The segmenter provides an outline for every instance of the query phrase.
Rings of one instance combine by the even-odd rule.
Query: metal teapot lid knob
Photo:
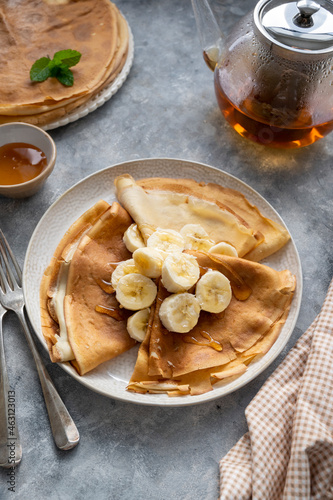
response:
[[[314,1],[310,0],[299,0],[297,3],[297,7],[299,10],[302,16],[306,17],[310,17],[312,15],[320,9],[320,5]]]
[[[304,27],[308,27],[313,26],[313,21],[312,16],[320,9],[320,5],[314,1],[310,0],[299,0],[296,5],[299,10],[299,14],[297,14],[293,21],[299,26]]]
[[[255,23],[260,30],[266,37],[274,40],[294,50],[315,51],[323,51],[333,50],[333,2],[329,0],[320,0],[320,4],[313,0],[299,0],[296,2],[292,0],[260,0],[255,8],[254,15]]]

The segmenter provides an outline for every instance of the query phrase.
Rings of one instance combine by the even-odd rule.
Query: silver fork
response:
[[[0,466],[7,468],[15,466],[20,463],[22,456],[22,452],[16,418],[13,400],[15,401],[14,397],[11,393],[8,379],[5,356],[3,339],[2,324],[2,320],[6,310],[0,305]],[[1,279],[0,281],[0,288],[1,286]]]
[[[24,308],[25,308],[23,292],[21,287],[22,279],[21,271],[16,259],[2,231],[0,229],[0,278],[3,282],[4,290],[0,290],[0,303],[5,309],[14,311],[18,317],[22,325],[26,339],[31,350],[35,361],[44,396],[53,435],[55,442],[59,449],[66,450],[71,449],[77,445],[79,441],[79,434],[75,424],[59,395],[46,369],[38,352],[28,326],[25,316]],[[15,276],[12,268],[15,268],[17,278]]]

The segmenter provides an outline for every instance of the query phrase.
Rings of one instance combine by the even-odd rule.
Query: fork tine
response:
[[[2,238],[2,246],[7,252],[15,268],[19,282],[19,286],[21,286],[22,280],[22,272],[17,260],[10,247],[4,234],[0,228],[0,237],[1,235],[0,242]]]
[[[9,263],[4,251],[1,240],[0,241],[0,275],[5,287],[5,292],[8,292],[14,289],[14,287],[15,279],[12,271],[9,265]]]
[[[6,293],[12,290],[7,279],[4,271],[2,267],[2,263],[1,254],[0,257],[0,278],[1,282],[0,295],[1,295],[4,293]],[[0,244],[0,251],[2,255],[2,249]]]
[[[6,290],[8,291],[16,289],[20,284],[16,278],[13,271],[12,266],[9,261],[8,255],[6,252],[6,248],[4,248],[3,243],[1,239],[1,234],[0,237],[0,267],[4,271],[1,273],[1,277],[5,285]]]
[[[1,276],[1,273],[0,276],[0,292],[2,288],[3,292],[5,290],[5,286]]]

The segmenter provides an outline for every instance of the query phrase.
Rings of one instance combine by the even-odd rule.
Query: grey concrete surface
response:
[[[212,75],[203,62],[190,0],[118,0],[117,4],[131,25],[135,43],[134,63],[128,79],[116,95],[102,107],[76,122],[49,132],[57,144],[58,156],[55,170],[42,190],[32,198],[23,200],[0,199],[0,224],[22,265],[30,238],[37,223],[49,206],[68,188],[86,176],[110,165],[131,159],[157,157],[183,158],[209,164],[234,175],[250,185],[269,201],[285,221],[296,243],[303,267],[304,289],[299,319],[286,348],[268,369],[242,389],[223,398],[203,404],[181,408],[145,407],[106,398],[85,388],[74,380],[58,366],[51,363],[40,344],[39,350],[56,385],[80,431],[81,443],[71,451],[59,451],[54,445],[35,367],[16,318],[8,313],[5,323],[5,344],[11,385],[16,394],[16,409],[23,447],[23,462],[15,469],[15,492],[9,491],[8,476],[5,470],[0,471],[0,499],[46,500],[89,499],[104,500],[215,500],[218,495],[218,462],[247,430],[244,410],[252,398],[319,312],[332,275],[333,185],[333,134],[311,146],[295,151],[278,151],[254,144],[238,136],[224,120],[216,104]],[[255,5],[255,0],[214,0],[213,6],[227,30]]]

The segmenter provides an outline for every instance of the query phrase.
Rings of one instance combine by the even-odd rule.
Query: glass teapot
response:
[[[309,145],[328,134],[333,128],[333,2],[329,0],[298,0],[260,0],[255,7],[254,11],[241,19],[227,38],[223,37],[207,0],[192,0],[193,7],[200,37],[205,61],[214,72],[215,91],[219,106],[225,118],[239,134],[261,144],[283,148],[296,148]]]

